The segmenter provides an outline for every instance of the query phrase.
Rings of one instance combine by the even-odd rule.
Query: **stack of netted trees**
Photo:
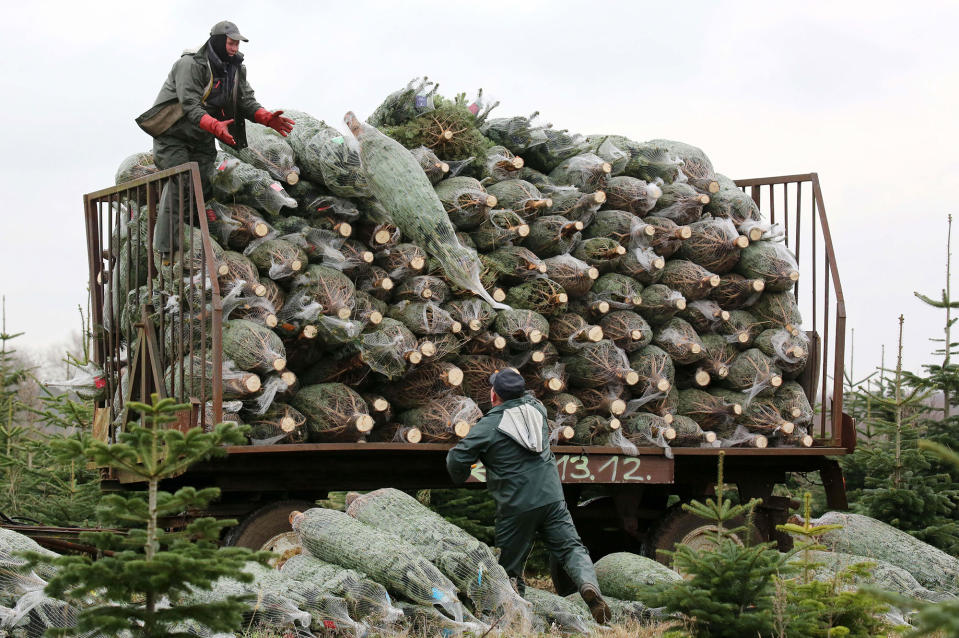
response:
[[[812,408],[797,380],[806,365],[810,348],[792,292],[800,274],[776,227],[765,224],[754,201],[714,168],[701,149],[665,139],[639,143],[617,135],[575,135],[528,117],[491,118],[482,97],[445,99],[424,79],[390,95],[364,123],[348,114],[350,137],[300,111],[291,113],[297,125],[286,140],[251,125],[250,149],[220,157],[213,175],[215,221],[210,224],[226,320],[223,330],[224,387],[232,417],[252,425],[254,443],[346,441],[456,441],[489,409],[488,376],[506,365],[518,368],[549,411],[556,440],[586,445],[811,445]],[[117,180],[150,172],[150,154],[137,154],[124,162]],[[179,367],[210,376],[210,362],[183,360],[168,371],[171,388],[182,376]],[[145,293],[129,288],[129,317],[137,316]],[[204,332],[161,336],[168,348]],[[128,232],[122,252],[147,234]]]

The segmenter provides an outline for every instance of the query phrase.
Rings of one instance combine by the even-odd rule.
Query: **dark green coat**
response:
[[[557,501],[564,501],[562,486],[556,466],[554,456],[549,448],[549,430],[546,421],[546,410],[539,401],[528,394],[521,398],[513,399],[491,409],[470,431],[468,435],[447,453],[447,467],[453,482],[462,483],[469,477],[472,465],[478,460],[482,461],[486,471],[487,487],[497,506],[497,514],[501,516],[529,511]],[[498,428],[504,411],[524,403],[532,406],[543,416],[542,439],[545,443],[545,449],[538,454],[522,446]]]
[[[199,128],[199,122],[205,113],[223,120],[223,116],[212,112],[205,101],[212,89],[212,71],[207,53],[208,42],[195,51],[187,51],[175,62],[152,107],[136,120],[143,130],[154,137],[159,137],[179,122],[176,130],[180,136],[187,134],[199,138],[212,138],[212,135]],[[229,128],[237,143],[235,149],[246,148],[245,120],[253,120],[255,112],[262,107],[256,100],[253,90],[246,79],[246,69],[242,62],[242,54],[236,53],[240,63],[238,74],[235,84],[237,92],[235,121]],[[182,119],[191,126],[183,126]]]

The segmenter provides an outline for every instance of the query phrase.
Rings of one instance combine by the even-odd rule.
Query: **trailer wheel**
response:
[[[271,551],[280,555],[279,563],[301,551],[300,543],[296,533],[290,529],[289,514],[296,509],[302,511],[315,506],[312,502],[299,500],[287,500],[272,503],[258,509],[251,513],[236,527],[228,534],[227,545],[245,547],[255,550]]]
[[[707,549],[714,546],[713,535],[716,530],[715,524],[704,520],[682,509],[681,505],[676,505],[666,513],[661,521],[650,533],[647,544],[647,552],[651,557],[667,566],[672,566],[672,557],[661,552],[660,550],[672,551],[679,545],[686,545],[696,549]],[[745,520],[741,517],[737,517],[728,522],[727,527],[737,527],[745,525]],[[741,535],[733,535],[733,539],[740,544],[744,544]],[[752,542],[760,540],[754,529],[752,535]]]

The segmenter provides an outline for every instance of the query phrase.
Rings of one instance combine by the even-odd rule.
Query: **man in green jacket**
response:
[[[155,165],[162,171],[193,160],[198,163],[204,196],[210,197],[210,175],[214,169],[216,154],[214,138],[237,149],[246,148],[245,120],[251,120],[274,129],[285,137],[292,129],[294,122],[282,115],[282,111],[269,112],[258,103],[248,82],[239,43],[248,41],[231,21],[222,21],[212,27],[209,38],[197,51],[186,51],[173,66],[152,107],[136,120],[138,125],[154,138],[153,151]],[[159,253],[168,254],[176,248],[179,234],[179,205],[183,205],[184,215],[188,215],[190,190],[184,187],[182,196],[176,183],[164,188],[154,234],[154,247]]]
[[[509,576],[515,578],[520,595],[524,593],[523,570],[536,532],[540,532],[549,552],[564,568],[577,587],[596,621],[603,624],[608,623],[610,611],[600,592],[593,564],[577,533],[566,504],[554,456],[549,447],[549,434],[545,407],[533,397],[525,393],[525,381],[515,369],[505,369],[490,376],[492,409],[473,427],[467,436],[449,451],[446,462],[450,477],[457,483],[465,482],[478,459],[485,466],[487,487],[496,504],[495,542],[501,552],[499,561]]]

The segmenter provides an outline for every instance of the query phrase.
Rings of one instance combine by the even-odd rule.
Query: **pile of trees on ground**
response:
[[[634,141],[618,135],[580,135],[557,129],[533,116],[494,118],[484,97],[444,99],[425,78],[389,95],[365,123],[348,113],[349,136],[303,112],[288,112],[297,123],[287,139],[250,123],[250,147],[240,152],[225,146],[213,173],[210,232],[224,310],[222,375],[228,418],[251,425],[253,443],[356,441],[446,442],[463,437],[489,407],[488,378],[497,368],[516,367],[548,409],[555,441],[618,446],[809,445],[813,408],[799,383],[810,349],[793,292],[800,273],[777,228],[764,222],[754,201],[714,168],[700,148],[669,140]],[[214,372],[202,344],[209,332],[186,330],[189,334],[164,334],[159,338],[172,355],[185,338],[195,341],[201,354],[178,359],[167,372],[169,391],[187,391]],[[138,281],[120,264],[113,269],[127,276],[114,294],[135,318],[147,296],[144,266]],[[139,153],[122,163],[117,181],[151,171],[150,154]],[[118,256],[143,255],[146,232],[127,232]],[[170,272],[202,253],[198,238],[173,265],[156,264]],[[187,312],[187,304],[151,299],[157,313]],[[145,209],[131,212],[135,223],[147,226]]]

